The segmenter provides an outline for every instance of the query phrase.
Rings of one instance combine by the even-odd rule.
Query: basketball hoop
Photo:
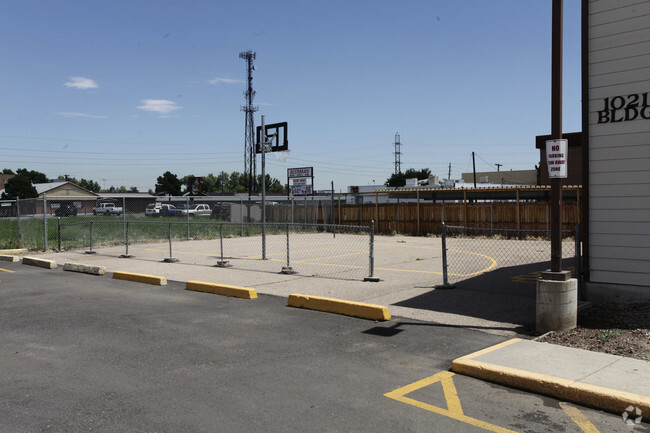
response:
[[[286,150],[273,152],[274,156],[275,156],[277,161],[280,162],[285,162],[288,157],[290,153],[290,150],[288,149]]]

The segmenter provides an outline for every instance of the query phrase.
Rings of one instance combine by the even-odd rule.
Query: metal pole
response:
[[[57,219],[57,224],[58,232],[57,230],[58,246],[58,252],[62,251],[61,250],[61,220],[59,216]]]
[[[265,170],[265,159],[266,147],[265,120],[265,116],[261,115],[261,139],[262,154],[261,158],[262,172],[262,179],[261,183],[262,195],[262,260],[266,260],[266,199]]]
[[[90,227],[89,246],[89,251],[85,252],[88,254],[92,254],[96,253],[93,251],[93,243],[94,227],[94,223],[92,220],[90,223]],[[127,253],[128,255],[128,251],[127,249]]]
[[[186,198],[186,208],[187,212],[186,216],[187,224],[187,240],[190,240],[190,211],[189,213],[190,200],[189,196],[187,197]],[[192,191],[190,191],[190,194],[192,194]]]
[[[47,203],[46,194],[43,194],[43,213],[44,235],[44,252],[47,252],[48,248],[48,240],[47,219]]]
[[[442,221],[441,226],[441,238],[442,258],[443,284],[435,286],[435,288],[440,289],[451,289],[455,287],[454,285],[450,285],[448,279],[448,272],[447,251],[447,247],[446,240],[447,236],[446,229],[446,225],[444,221]]]
[[[223,263],[223,224],[220,224],[220,231],[219,229],[220,237],[220,252],[221,262]]]
[[[443,277],[443,285],[446,286],[448,285],[448,267],[447,258],[446,235],[446,226],[444,222],[442,224],[441,238],[442,246],[442,255]]]
[[[129,228],[129,224],[127,221],[125,228],[125,247],[126,249],[125,251],[127,258],[129,255],[128,249],[129,245],[129,240],[128,236]]]
[[[375,221],[371,220],[370,230],[369,253],[369,276],[363,279],[366,281],[378,282],[380,279],[374,276],[374,233]]]
[[[563,6],[563,0],[553,0],[552,9],[552,96],[551,132],[553,139],[562,139],[562,46]],[[562,209],[562,180],[554,177],[551,181],[551,272],[560,272],[562,267]]]
[[[169,258],[165,258],[163,262],[177,262],[178,260],[172,256],[172,232],[171,228],[173,223],[169,223],[168,228],[169,226],[169,252],[170,250]]]
[[[287,223],[286,226],[286,266],[283,267],[281,271],[282,274],[294,274],[296,273],[290,265],[290,224]]]
[[[22,235],[20,221],[20,200],[17,196],[16,201],[16,208],[17,226],[18,248],[22,248]]]

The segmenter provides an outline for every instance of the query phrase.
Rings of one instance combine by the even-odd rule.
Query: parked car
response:
[[[160,204],[158,203],[150,203],[145,209],[145,216],[150,216],[154,217],[159,216],[161,208]]]
[[[119,216],[121,215],[123,211],[122,207],[118,207],[113,203],[102,203],[98,207],[93,208],[93,215],[103,214],[104,215],[111,215],[111,214]]]
[[[220,219],[224,221],[230,221],[231,215],[231,203],[218,203],[213,206],[211,211],[210,218],[215,219]]]
[[[181,209],[180,212],[181,215],[185,216],[189,215],[189,217],[200,216],[211,216],[211,209],[209,205],[205,204],[194,204],[185,209]]]
[[[60,217],[72,216],[76,216],[78,211],[76,206],[73,204],[61,204],[55,211],[55,216]]]
[[[159,216],[164,217],[169,216],[173,216],[177,215],[177,209],[174,205],[168,204],[162,204],[160,209]]]

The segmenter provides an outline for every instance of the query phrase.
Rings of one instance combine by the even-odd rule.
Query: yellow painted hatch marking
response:
[[[383,396],[438,414],[439,414],[482,429],[498,433],[517,433],[513,431],[464,415],[457,391],[452,378],[456,374],[448,371],[442,371],[432,376],[387,393]],[[406,397],[407,394],[438,382],[441,383],[447,405],[447,409],[441,408]]]

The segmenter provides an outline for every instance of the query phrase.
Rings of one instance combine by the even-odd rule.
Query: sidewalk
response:
[[[650,418],[650,362],[578,349],[516,338],[454,360],[451,367],[454,372],[501,384],[608,411],[621,414],[631,406],[640,410],[645,419]]]
[[[507,314],[521,304],[521,299],[494,297],[489,299],[498,306],[483,305],[485,300],[479,301],[483,309],[496,308],[488,317],[502,317],[500,322],[473,315],[477,300],[467,299],[468,294],[445,289],[443,298],[435,298],[437,306],[453,303],[468,306],[455,310],[462,314],[451,313],[444,309],[440,311],[416,304],[434,291],[433,286],[419,281],[407,281],[403,275],[388,276],[378,283],[313,277],[200,266],[178,263],[166,263],[138,258],[128,259],[71,252],[35,254],[39,258],[54,260],[61,266],[66,262],[105,267],[107,272],[121,271],[161,276],[171,281],[200,281],[254,288],[259,293],[286,297],[295,293],[387,306],[393,316],[437,323],[446,326],[464,327],[509,337],[517,337],[521,326],[519,313]],[[454,360],[451,367],[454,372],[548,396],[620,414],[631,406],[640,410],[645,419],[650,418],[650,362],[533,341],[514,338],[502,343]]]

